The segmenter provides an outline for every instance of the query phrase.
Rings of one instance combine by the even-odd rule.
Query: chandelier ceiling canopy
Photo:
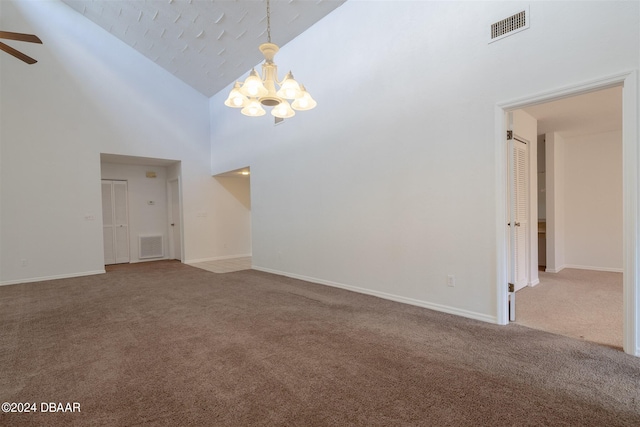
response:
[[[253,117],[261,116],[267,114],[262,106],[271,107],[271,115],[283,119],[293,117],[296,111],[305,111],[314,108],[317,104],[305,88],[294,79],[293,75],[290,70],[282,81],[278,81],[277,72],[277,66],[273,61],[275,54],[279,51],[279,47],[271,42],[270,13],[270,0],[267,0],[267,28],[268,42],[258,46],[265,59],[262,65],[262,77],[253,69],[243,83],[237,81],[224,104],[233,108],[241,108],[241,114]]]

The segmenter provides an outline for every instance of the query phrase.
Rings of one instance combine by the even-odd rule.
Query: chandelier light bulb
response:
[[[248,101],[248,99],[241,93],[240,89],[241,85],[240,82],[236,82],[227,99],[224,104],[227,106],[234,108],[240,108],[245,106]]]
[[[271,114],[276,117],[285,119],[295,116],[295,111],[291,107],[288,102],[283,100],[283,101],[272,109]]]
[[[283,81],[280,89],[277,93],[278,96],[287,99],[295,99],[301,96],[301,92],[299,83],[294,79],[291,70],[286,76]]]
[[[305,111],[310,110],[316,107],[317,103],[305,89],[304,85],[300,85],[301,89],[301,95],[299,98],[295,99],[291,106],[295,110],[301,111]]]
[[[265,110],[262,107],[259,101],[255,99],[249,101],[247,105],[241,111],[242,114],[252,117],[257,117],[266,114]]]
[[[309,107],[309,103],[308,99],[304,98],[300,98],[297,102],[297,107],[298,105],[299,109],[303,110]]]
[[[265,88],[261,78],[259,76],[255,69],[253,69],[243,84],[240,90],[244,95],[251,97],[259,97],[263,96],[267,94],[267,89]]]

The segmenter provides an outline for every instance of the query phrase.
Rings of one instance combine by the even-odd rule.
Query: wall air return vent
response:
[[[491,43],[529,28],[530,19],[529,16],[529,8],[527,8],[518,12],[491,25],[490,38],[489,43]]]
[[[139,236],[139,259],[158,258],[163,258],[163,235],[155,235],[153,236]]]

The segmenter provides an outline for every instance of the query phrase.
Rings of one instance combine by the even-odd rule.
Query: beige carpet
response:
[[[622,273],[618,273],[571,269],[565,269],[558,273],[550,273],[540,272],[540,282],[537,286],[524,288],[516,293],[516,322],[522,325],[571,337],[602,344],[621,349],[623,344],[623,312]]]
[[[608,347],[515,325],[499,326],[251,270],[220,275],[174,262],[156,262],[112,267],[103,275],[0,287],[0,399],[4,402],[78,402],[81,413],[0,413],[1,426],[545,426],[640,426],[640,360]]]

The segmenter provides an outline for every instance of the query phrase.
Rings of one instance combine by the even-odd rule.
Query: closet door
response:
[[[114,251],[115,240],[114,236],[113,207],[112,186],[111,181],[106,181],[102,180],[102,206],[103,228],[104,256],[104,261],[105,265],[115,264],[115,249]]]
[[[128,202],[127,181],[114,181],[102,180],[103,219],[104,247],[105,261],[105,265],[113,264],[126,263],[130,262],[129,243],[128,216]]]
[[[128,204],[127,181],[113,181],[113,193],[115,240],[115,260],[116,264],[121,263],[128,263],[130,260],[129,247],[128,213]]]

